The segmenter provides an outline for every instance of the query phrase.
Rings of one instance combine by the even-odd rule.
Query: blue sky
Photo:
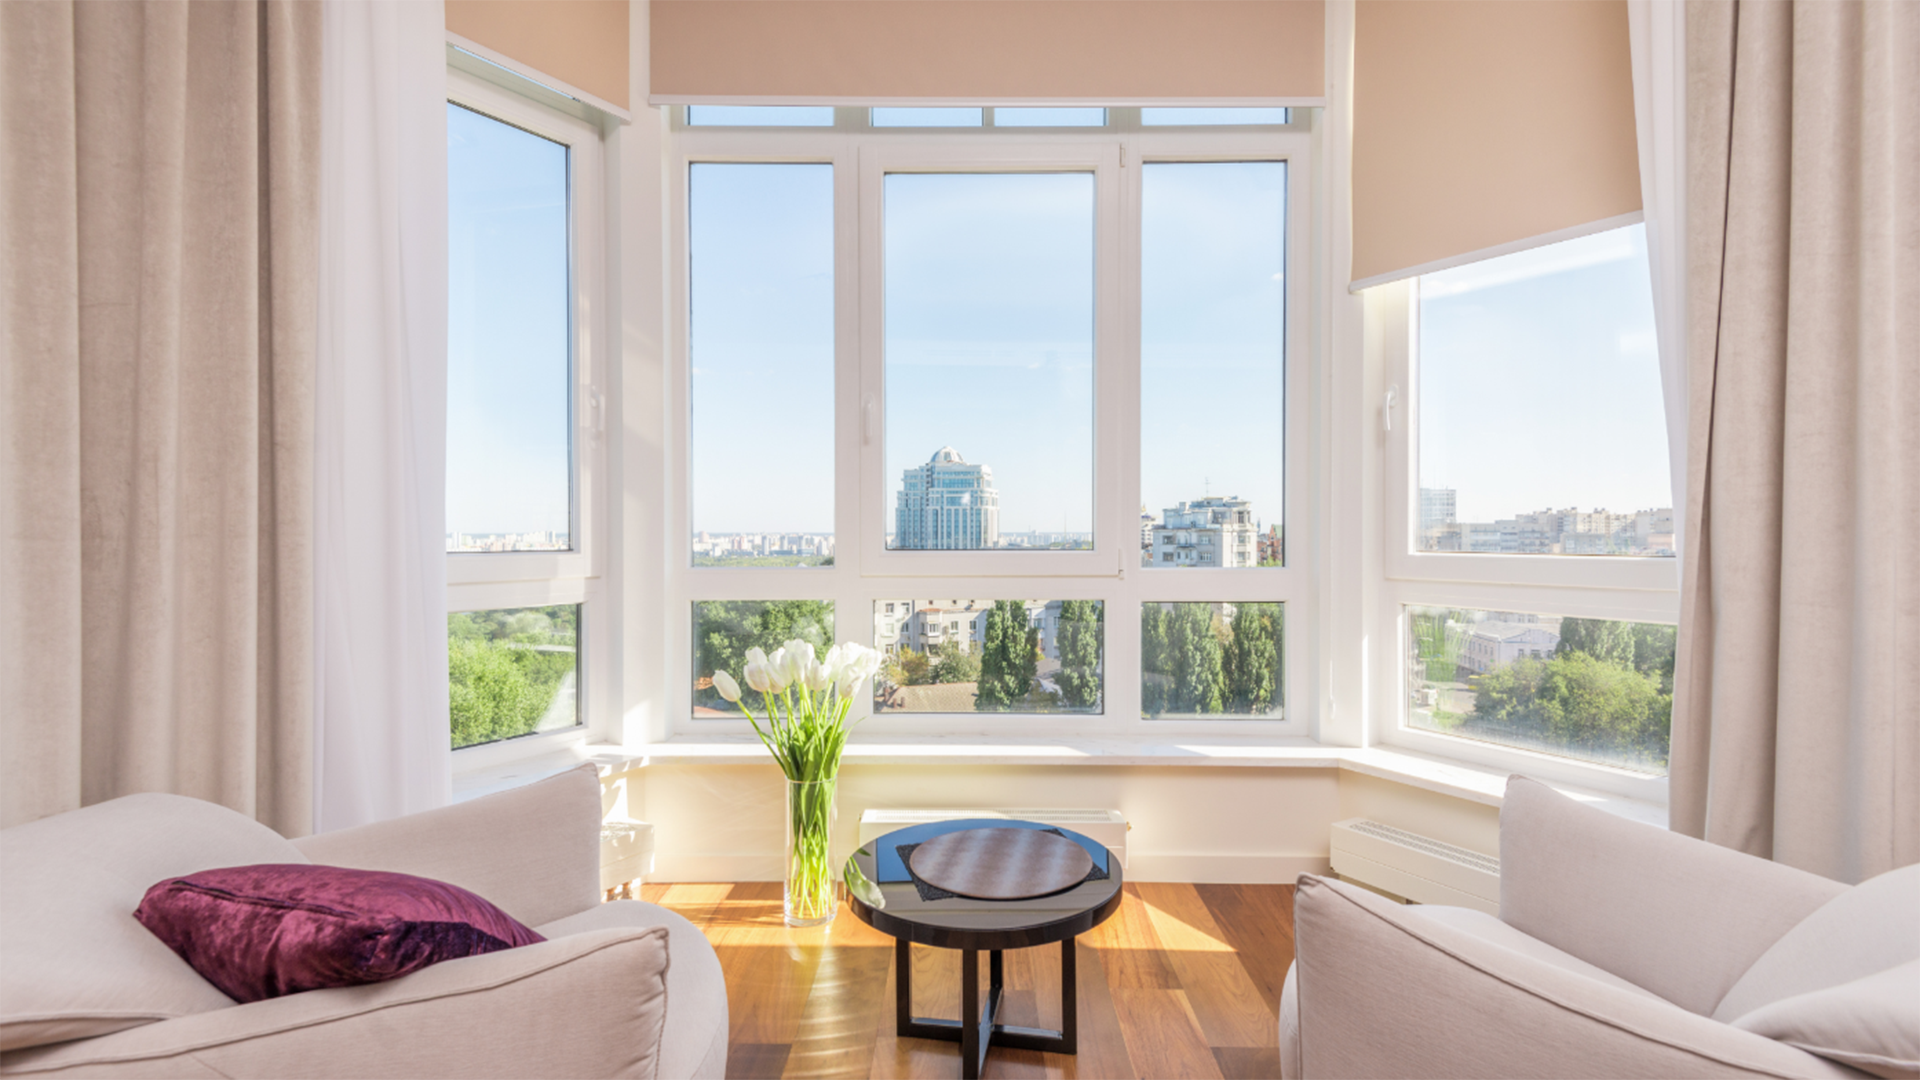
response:
[[[1420,485],[1456,488],[1458,519],[1483,522],[1549,507],[1629,511],[1672,506],[1664,415],[1643,226],[1636,225],[1425,276],[1420,283]]]
[[[567,531],[569,516],[569,301],[567,231],[567,148],[449,103],[449,273],[447,528],[451,532]]]
[[[948,445],[993,468],[1005,532],[1090,529],[1093,509],[1095,191],[1091,174],[892,174],[885,183],[885,505],[890,516],[901,471]],[[1423,278],[1421,484],[1456,487],[1462,519],[1485,520],[1551,505],[1631,510],[1668,505],[1666,449],[1642,231],[1636,226]],[[695,164],[690,182],[693,529],[716,532],[833,530],[833,247],[831,166],[817,164]],[[1152,513],[1208,493],[1248,498],[1264,526],[1279,523],[1282,489],[1286,166],[1270,163],[1149,164],[1143,171],[1141,499]],[[567,527],[565,148],[449,105],[452,248],[448,529],[513,532]]]

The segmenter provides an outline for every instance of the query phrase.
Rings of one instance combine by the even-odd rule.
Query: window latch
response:
[[[874,439],[875,429],[876,409],[875,400],[871,394],[864,399],[862,412],[863,418],[862,439],[863,445],[871,445]]]
[[[1389,387],[1385,393],[1382,410],[1382,417],[1383,427],[1386,432],[1391,433],[1393,429],[1393,412],[1399,387],[1395,384]]]

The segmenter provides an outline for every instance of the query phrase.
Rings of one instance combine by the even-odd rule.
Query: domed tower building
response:
[[[905,470],[897,502],[894,547],[900,549],[955,550],[999,547],[998,497],[989,465],[969,463],[950,445],[938,450],[926,464]]]

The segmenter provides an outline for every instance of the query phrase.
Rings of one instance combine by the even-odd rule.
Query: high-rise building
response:
[[[1154,527],[1151,565],[1159,567],[1252,567],[1257,565],[1256,525],[1253,521],[1249,502],[1235,497],[1209,497],[1179,504],[1165,511],[1162,523]]]
[[[999,546],[998,495],[989,465],[968,463],[951,446],[940,448],[925,465],[905,469],[898,498],[893,546],[898,549],[955,550],[989,548]]]

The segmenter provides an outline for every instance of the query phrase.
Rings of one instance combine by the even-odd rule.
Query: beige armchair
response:
[[[1851,1061],[1884,1076],[1908,1075],[1894,1059],[1830,1051],[1866,1025],[1891,1019],[1883,1033],[1920,1019],[1920,1010],[1896,998],[1920,970],[1902,936],[1915,925],[1917,866],[1855,888],[1583,806],[1534,781],[1511,779],[1501,813],[1501,915],[1437,906],[1402,906],[1350,884],[1303,875],[1295,899],[1297,958],[1283,986],[1280,1026],[1283,1075],[1300,1077],[1813,1077],[1866,1075],[1841,1062]],[[1792,1035],[1793,1023],[1847,1029],[1830,1038]],[[1821,1001],[1846,988],[1857,982],[1855,997]],[[1792,999],[1770,1016],[1763,1007],[1783,997]]]
[[[197,800],[165,795],[134,795],[0,832],[0,1075],[150,1077],[723,1077],[729,1024],[724,982],[716,956],[699,930],[670,911],[637,901],[600,902],[600,782],[590,765],[526,787],[394,821],[290,842],[243,815]],[[214,866],[306,862],[405,872],[448,881],[476,892],[550,939],[543,943],[439,964],[394,981],[237,1004],[204,981],[130,915],[150,884]]]

